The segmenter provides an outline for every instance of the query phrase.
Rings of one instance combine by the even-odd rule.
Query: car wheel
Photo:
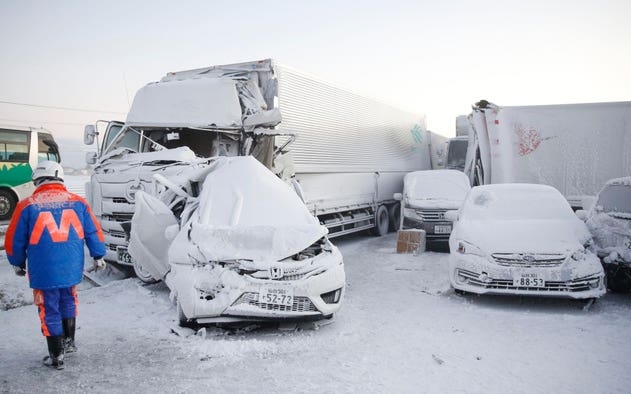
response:
[[[135,261],[134,260],[133,268],[136,275],[141,281],[147,284],[151,284],[159,282],[159,280],[154,279],[152,275],[147,271],[141,265]]]
[[[387,207],[383,205],[378,207],[375,216],[375,226],[373,229],[373,233],[378,236],[382,236],[387,234],[389,229],[389,216]]]
[[[463,290],[457,289],[454,288],[454,292],[458,295],[459,295],[463,296],[468,294],[467,292]]]
[[[622,268],[618,268],[614,270],[610,270],[607,274],[607,286],[612,292],[619,293],[623,293],[631,291],[631,273],[626,270]]]
[[[15,209],[17,203],[17,199],[12,192],[6,189],[0,189],[0,220],[10,220],[13,213]]]

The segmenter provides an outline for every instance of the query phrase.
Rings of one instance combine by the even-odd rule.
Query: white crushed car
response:
[[[587,212],[576,212],[583,216],[594,240],[592,247],[593,251],[600,257],[607,274],[608,287],[615,292],[626,292],[631,291],[631,176],[609,180],[599,193],[595,203]]]
[[[327,230],[308,210],[295,191],[251,156],[241,157],[222,157],[212,160],[209,166],[192,167],[188,175],[173,179],[155,176],[159,191],[157,197],[140,191],[136,195],[136,207],[132,222],[129,252],[156,280],[164,280],[177,303],[181,325],[254,320],[297,318],[321,319],[330,317],[340,309],[345,289],[345,274],[341,252],[327,239]]]
[[[585,248],[591,237],[585,224],[574,214],[567,201],[555,188],[544,185],[522,184],[494,184],[473,187],[458,212],[450,211],[447,216],[455,220],[453,232],[450,237],[450,282],[455,291],[482,294],[502,294],[562,297],[581,299],[598,298],[606,292],[604,271],[597,256]]]

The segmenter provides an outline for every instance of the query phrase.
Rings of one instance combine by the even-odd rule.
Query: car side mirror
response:
[[[458,211],[456,210],[447,210],[445,214],[445,219],[448,221],[454,222],[458,221]]]
[[[403,197],[402,198],[402,193],[394,193],[393,196],[394,199],[398,201],[402,201]]]
[[[97,153],[95,152],[87,152],[85,156],[85,159],[86,163],[92,165],[96,163],[97,159]]]
[[[97,135],[97,133],[95,125],[89,124],[91,125],[86,125],[84,128],[84,144],[88,145],[92,145],[94,142]]]
[[[581,209],[580,209],[575,212],[575,213],[578,218],[583,221],[586,221],[587,219],[587,213],[585,210]]]

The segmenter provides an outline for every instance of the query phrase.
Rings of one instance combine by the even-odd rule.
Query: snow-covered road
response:
[[[0,391],[5,392],[232,392],[484,392],[627,393],[631,387],[631,295],[606,295],[585,312],[581,302],[548,299],[460,296],[448,288],[447,255],[429,252],[418,256],[395,254],[395,234],[379,238],[360,236],[337,240],[345,258],[348,286],[343,308],[332,323],[313,330],[308,326],[282,330],[272,326],[242,333],[210,327],[197,335],[180,336],[171,332],[176,325],[176,309],[169,300],[169,290],[162,284],[144,286],[136,279],[113,280],[104,287],[93,288],[86,282],[81,287],[77,338],[79,353],[68,357],[66,370],[56,372],[41,366],[41,359],[46,353],[35,308],[25,280],[14,276],[4,257],[0,262],[0,306],[12,305],[12,309],[0,311]]]

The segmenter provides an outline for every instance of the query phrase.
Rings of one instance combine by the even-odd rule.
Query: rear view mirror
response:
[[[84,144],[88,145],[92,145],[94,142],[97,135],[97,133],[95,125],[89,124],[91,125],[86,125],[84,128]]]
[[[456,210],[447,210],[445,214],[445,218],[447,221],[456,222],[458,219],[458,211]]]
[[[398,201],[401,201],[402,199],[402,193],[394,193],[393,198]]]

